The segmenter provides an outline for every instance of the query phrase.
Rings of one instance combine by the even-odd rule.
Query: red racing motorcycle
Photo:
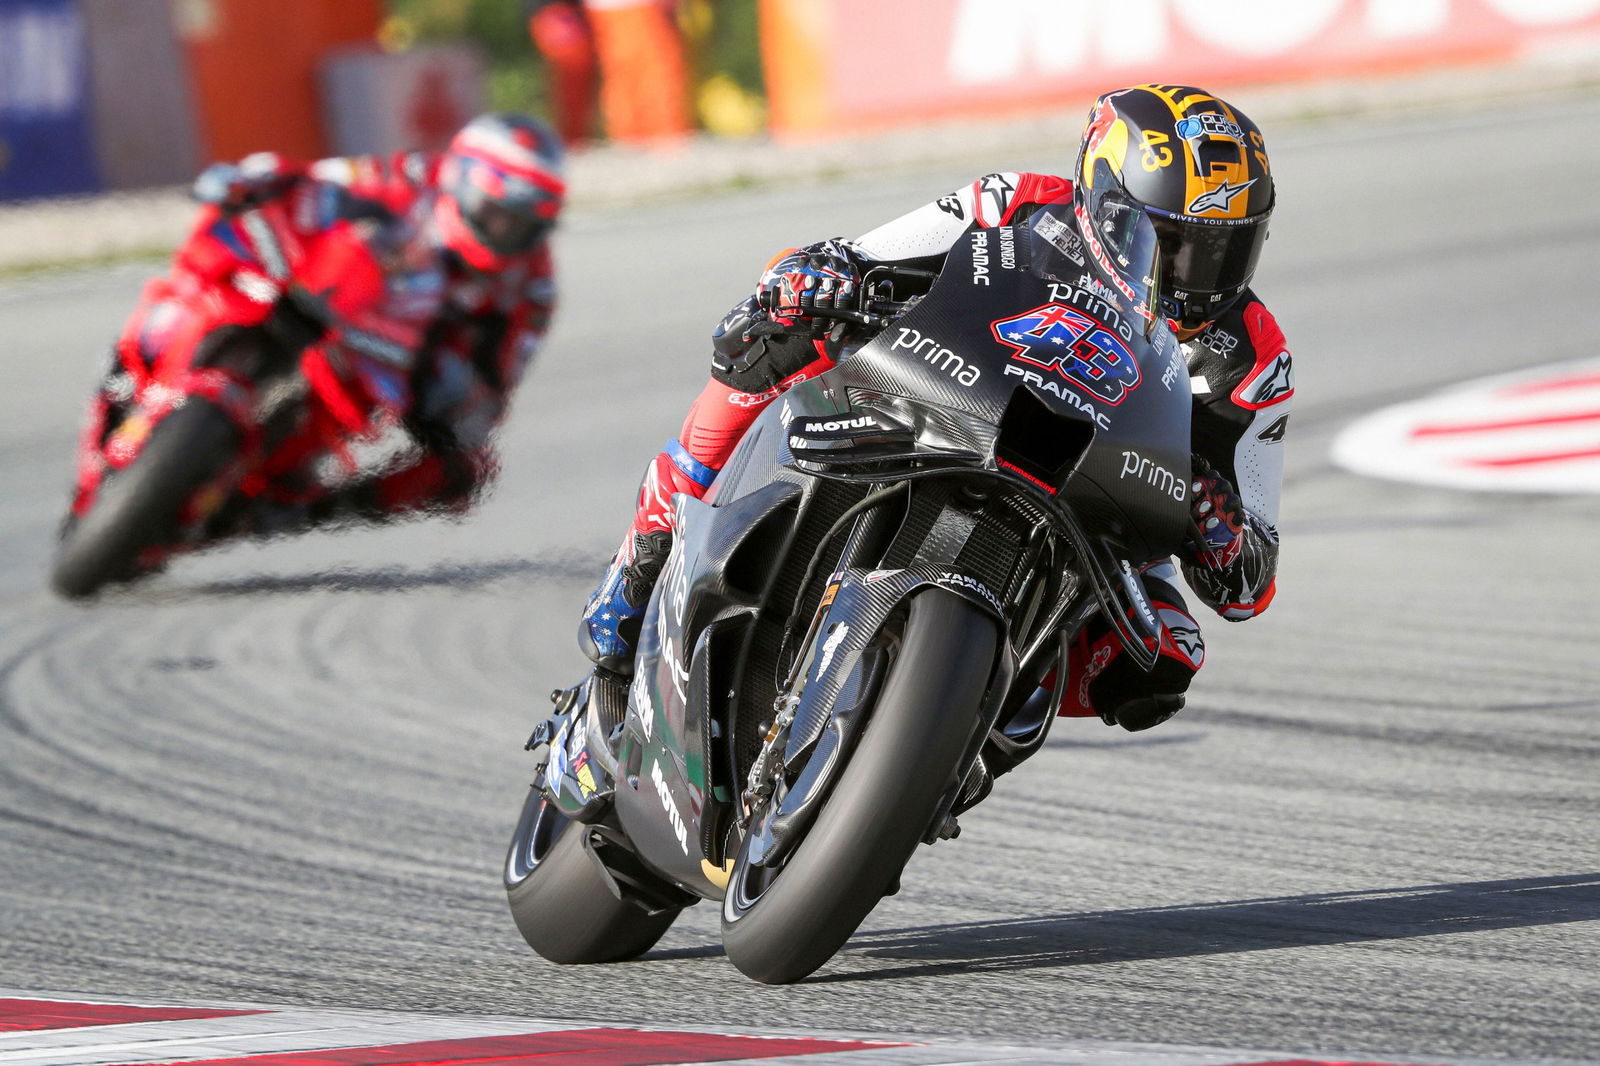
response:
[[[58,593],[75,599],[158,570],[174,554],[207,546],[240,531],[240,515],[295,511],[317,497],[328,477],[356,473],[353,444],[381,436],[408,407],[416,342],[431,310],[427,293],[443,288],[430,261],[408,254],[392,227],[380,221],[343,221],[311,234],[296,227],[281,199],[234,212],[206,206],[167,275],[150,281],[114,348],[106,382],[94,397],[78,452],[76,484],[53,563],[51,582]]]

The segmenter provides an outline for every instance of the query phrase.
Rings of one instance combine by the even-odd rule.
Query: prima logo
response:
[[[1132,477],[1136,480],[1144,481],[1175,500],[1182,501],[1187,497],[1187,481],[1149,459],[1143,457],[1136,451],[1125,449],[1122,453],[1123,464],[1118,480]]]
[[[926,337],[917,329],[900,326],[896,339],[892,342],[891,350],[908,350],[921,357],[923,361],[946,373],[963,385],[971,387],[980,379],[981,371],[977,366],[971,365],[948,348],[941,345],[931,337]]]

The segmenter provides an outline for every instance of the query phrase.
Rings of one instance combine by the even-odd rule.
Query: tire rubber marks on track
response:
[[[1600,360],[1585,360],[1483,379],[1377,412],[1347,427],[1334,442],[1333,457],[1342,466],[1365,475],[1470,490],[1600,494]]]

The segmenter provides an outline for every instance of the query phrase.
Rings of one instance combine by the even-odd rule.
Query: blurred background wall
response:
[[[1228,84],[1366,74],[1432,65],[1507,61],[1539,49],[1600,46],[1600,0],[1116,0],[553,0],[0,0],[0,201],[180,183],[207,162],[269,148],[301,157],[439,146],[468,116],[487,107],[527,110],[549,116],[575,146],[608,139],[656,147],[701,131],[724,138],[766,134],[791,140],[954,117],[1048,109],[1110,85],[1153,80]]]
[[[1510,61],[1539,48],[1592,46],[1600,36],[1599,0],[1060,0],[763,0],[765,53],[773,125],[788,134],[814,134],[938,117],[1032,110],[1120,85],[1153,82],[1212,85],[1370,75],[1431,65]]]

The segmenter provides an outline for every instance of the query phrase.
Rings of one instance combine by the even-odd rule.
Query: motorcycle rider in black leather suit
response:
[[[755,416],[787,388],[833,366],[844,345],[839,323],[815,316],[816,309],[846,306],[871,265],[890,262],[937,269],[952,246],[973,228],[1020,224],[1042,205],[1073,201],[1082,240],[1110,270],[1085,211],[1085,186],[1102,160],[1155,226],[1161,254],[1160,305],[1186,357],[1193,397],[1191,511],[1195,526],[1181,556],[1147,565],[1140,575],[1164,628],[1157,667],[1146,674],[1123,653],[1114,633],[1098,619],[1077,636],[1065,684],[1051,678],[1062,715],[1094,716],[1136,731],[1164,722],[1184,706],[1184,693],[1206,657],[1200,630],[1177,587],[1178,570],[1204,605],[1237,622],[1260,614],[1274,598],[1284,440],[1293,388],[1291,359],[1276,320],[1249,287],[1276,198],[1262,132],[1245,115],[1218,97],[1189,86],[1141,85],[1102,94],[1091,109],[1072,179],[1036,173],[994,173],[852,240],[832,239],[782,253],[762,273],[755,293],[734,307],[714,332],[712,378],[690,411],[680,432],[651,463],[640,491],[636,516],[583,617],[578,640],[604,677],[629,675],[641,615],[672,543],[672,493],[702,496]]]

